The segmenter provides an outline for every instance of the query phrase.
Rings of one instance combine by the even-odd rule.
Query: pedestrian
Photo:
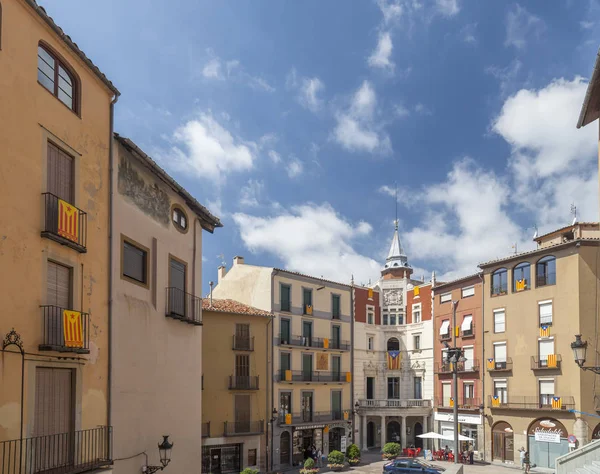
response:
[[[529,473],[530,471],[530,460],[529,453],[526,451],[525,450],[524,457],[525,473]]]
[[[519,452],[521,468],[523,471],[525,468],[525,448],[523,447],[522,446],[519,450]]]
[[[322,452],[320,447],[317,451],[317,453],[318,463],[319,467],[323,467],[323,457]]]
[[[474,457],[474,448],[472,443],[469,443],[468,450],[469,465],[473,465]]]
[[[447,461],[449,457],[450,450],[448,446],[449,445],[446,445],[444,451],[444,459]]]

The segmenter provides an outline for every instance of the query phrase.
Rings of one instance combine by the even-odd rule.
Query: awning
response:
[[[466,331],[471,330],[472,326],[472,316],[465,316],[462,323],[461,327],[462,331]]]
[[[450,323],[449,320],[444,320],[446,321],[443,321],[441,326],[440,329],[440,335],[444,335],[449,333],[449,327]]]

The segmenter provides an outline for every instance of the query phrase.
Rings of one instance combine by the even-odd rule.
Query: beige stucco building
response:
[[[2,202],[0,249],[0,301],[3,309],[0,321],[0,400],[0,466],[7,467],[10,458],[17,472],[49,470],[59,466],[64,473],[89,471],[112,465],[109,401],[108,301],[109,297],[109,181],[111,121],[113,105],[120,93],[91,61],[33,0],[2,0],[0,22],[0,198]]]
[[[554,467],[554,458],[569,451],[568,435],[574,435],[581,446],[598,436],[598,419],[587,414],[600,411],[598,376],[581,370],[575,363],[570,345],[579,333],[590,345],[588,353],[597,353],[598,294],[599,228],[598,223],[576,223],[537,238],[538,248],[533,251],[507,257],[480,265],[484,273],[484,315],[483,319],[485,374],[485,410],[484,414],[486,459],[519,463],[519,449],[523,447],[530,452],[532,462],[541,467]]]
[[[202,472],[238,473],[248,467],[265,472],[268,455],[265,429],[271,415],[270,406],[271,373],[272,369],[270,361],[272,339],[271,335],[272,315],[269,311],[262,310],[231,300],[204,298],[203,303],[203,361],[207,361],[203,369],[203,392],[202,413],[203,423]]]
[[[273,385],[269,407],[271,414],[268,435],[270,450],[269,470],[275,470],[304,462],[304,449],[313,445],[327,455],[331,450],[342,449],[352,441],[351,419],[354,401],[352,395],[352,297],[351,286],[280,269],[247,265],[241,257],[235,257],[233,266],[227,273],[224,267],[219,267],[219,279],[213,293],[214,298],[230,298],[273,313],[272,337]]]
[[[202,233],[221,226],[219,219],[212,215],[129,139],[115,135],[114,144],[115,164],[113,176],[113,258],[112,391],[112,416],[114,428],[114,455],[116,460],[113,472],[127,474],[140,472],[144,465],[160,465],[157,445],[166,434],[174,445],[168,470],[172,472],[199,472],[201,464],[202,414],[202,305],[201,296]]]

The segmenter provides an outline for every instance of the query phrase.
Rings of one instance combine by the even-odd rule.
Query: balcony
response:
[[[87,472],[112,465],[112,427],[99,427],[94,429],[14,440],[0,442],[0,473],[5,474],[36,474],[42,472],[56,474],[73,474]]]
[[[335,411],[319,412],[311,412],[280,414],[278,418],[278,422],[279,426],[290,425],[297,425],[305,423],[324,423],[336,421],[349,421],[351,410],[333,410]]]
[[[254,351],[254,337],[233,335],[233,342],[232,349],[236,351]]]
[[[560,370],[561,366],[562,358],[560,354],[552,354],[547,356],[547,359],[540,359],[539,357],[533,356],[531,358],[531,370]]]
[[[417,399],[362,399],[358,400],[360,409],[397,408],[431,408],[431,400]]]
[[[202,438],[210,438],[210,422],[205,422],[203,423],[202,424]]]
[[[350,372],[311,371],[303,371],[281,370],[278,374],[277,381],[281,382],[296,383],[294,382],[307,383],[344,383],[352,381]]]
[[[259,376],[233,376],[233,375],[229,377],[229,390],[259,390]]]
[[[224,428],[223,437],[233,436],[259,435],[264,433],[264,419],[259,421],[252,421],[224,422]]]
[[[290,336],[289,338],[285,337],[280,337],[276,339],[276,344],[282,346],[313,348],[326,349],[338,351],[350,351],[350,342],[346,340],[339,340],[324,338],[311,337],[311,338],[300,336]]]
[[[479,410],[481,403],[481,399],[476,397],[460,397],[458,401],[458,408],[462,410]],[[436,398],[435,402],[435,406],[441,408],[446,408],[450,409],[454,407],[453,399]]]
[[[560,397],[560,402],[554,401],[552,396],[526,396],[508,395],[505,402],[499,398],[495,398],[490,395],[488,398],[488,406],[495,410],[498,409],[521,410],[549,410],[551,411],[575,409],[575,401],[573,396],[564,396]]]
[[[479,362],[476,358],[471,360],[463,361],[457,363],[457,373],[467,373],[478,372],[480,367]],[[440,362],[435,365],[434,373],[439,374],[452,374],[452,364],[449,362]]]
[[[166,316],[190,324],[199,326],[202,325],[201,316],[201,311],[202,303],[201,299],[178,288],[168,287],[166,290]]]
[[[86,243],[87,235],[87,214],[73,205],[62,200],[56,195],[49,193],[43,193],[44,219],[41,236],[55,241],[61,244],[69,247],[81,253],[87,253]]]
[[[90,323],[89,318],[89,314],[70,310],[51,305],[41,306],[43,323],[43,342],[39,346],[39,351],[76,352],[74,353],[86,354],[90,352],[89,347],[90,338],[89,333]]]
[[[513,362],[511,358],[507,357],[505,361],[496,361],[492,359],[487,361],[487,369],[489,373],[496,372],[507,372],[512,371],[513,367]]]

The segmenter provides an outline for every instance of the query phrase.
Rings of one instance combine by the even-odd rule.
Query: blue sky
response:
[[[205,236],[203,281],[216,280],[216,267],[239,253],[250,263],[280,266],[348,282],[352,273],[360,284],[377,277],[393,234],[394,186],[398,186],[401,239],[417,276],[428,275],[433,270],[447,278],[475,272],[477,263],[511,253],[515,242],[519,250],[531,249],[535,225],[541,232],[570,223],[570,205],[575,202],[580,220],[598,220],[597,124],[577,131],[575,125],[598,46],[600,27],[600,3],[590,0],[499,2],[454,0],[274,1],[252,0],[220,1],[174,0],[170,2],[60,0],[41,4],[122,91],[116,110],[116,131],[129,137],[161,163],[174,177],[223,221],[225,227]]]

